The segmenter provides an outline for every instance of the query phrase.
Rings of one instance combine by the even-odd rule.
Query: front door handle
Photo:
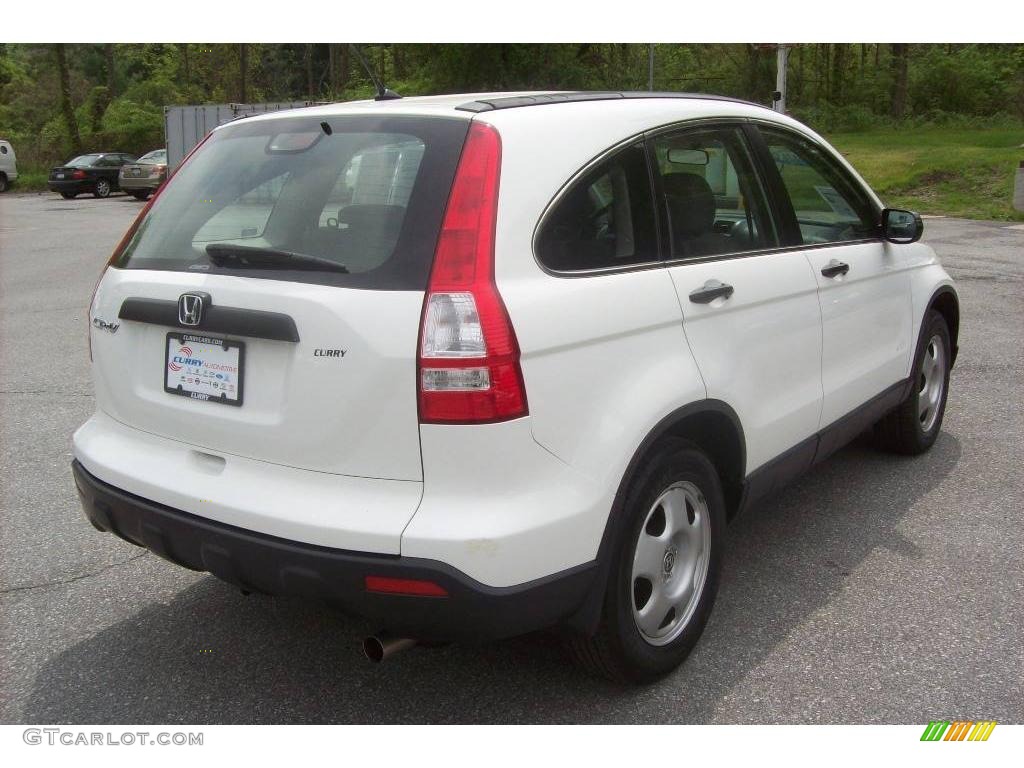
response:
[[[729,298],[734,292],[734,288],[730,285],[714,279],[708,281],[700,288],[695,290],[689,294],[689,301],[700,304],[707,304],[720,297]]]
[[[825,277],[830,278],[834,278],[848,273],[850,269],[849,265],[836,259],[832,259],[821,271],[821,274]]]

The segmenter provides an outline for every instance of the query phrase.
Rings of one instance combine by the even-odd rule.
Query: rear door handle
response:
[[[831,278],[847,274],[850,269],[849,265],[833,258],[821,271],[821,273],[824,277]]]
[[[695,290],[688,295],[691,302],[701,304],[706,304],[720,297],[729,298],[734,292],[734,288],[730,285],[714,279],[708,281],[700,288]]]

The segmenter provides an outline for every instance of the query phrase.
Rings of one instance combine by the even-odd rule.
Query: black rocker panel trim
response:
[[[742,509],[748,509],[752,503],[778,490],[801,475],[812,466],[822,462],[898,406],[908,395],[911,379],[906,379],[891,386],[867,402],[782,454],[753,471],[747,478]]]

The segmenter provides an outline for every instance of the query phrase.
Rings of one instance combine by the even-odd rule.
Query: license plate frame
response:
[[[237,407],[242,406],[244,399],[245,365],[245,343],[235,340],[181,332],[168,332],[165,338],[165,357],[163,373],[163,386],[166,393],[195,400]],[[202,350],[202,358],[196,350],[190,348],[185,360],[200,360],[202,365],[189,365],[182,359],[181,346],[195,345]],[[237,350],[237,366],[232,366],[230,355],[226,360],[217,359],[218,354],[228,353],[232,350]],[[214,393],[215,385],[225,385],[219,396]],[[235,386],[236,397],[228,397],[231,392],[227,387]],[[172,346],[175,342],[179,346],[172,361]],[[237,367],[237,372],[231,372],[230,367]],[[232,382],[232,375],[237,380],[237,384]]]

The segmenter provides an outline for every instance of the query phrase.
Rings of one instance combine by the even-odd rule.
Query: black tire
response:
[[[147,200],[151,193],[148,191],[138,191],[130,193],[138,200],[143,201]]]
[[[73,199],[77,197],[77,193],[66,192],[62,192],[61,195],[64,199]]]
[[[94,192],[94,197],[99,198],[108,198],[112,191],[112,186],[109,181],[102,179],[98,179],[95,185]]]
[[[600,624],[594,636],[570,638],[569,646],[577,661],[589,671],[616,682],[638,684],[653,682],[675,669],[690,653],[703,631],[711,612],[718,588],[725,523],[725,502],[718,474],[707,456],[689,442],[669,439],[658,446],[645,462],[645,467],[632,482],[621,513],[627,516],[621,537],[609,555],[615,559],[611,564]],[[707,570],[699,596],[687,622],[673,639],[665,645],[654,645],[645,638],[634,619],[633,555],[640,535],[654,504],[666,490],[680,483],[690,483],[698,489],[706,502],[710,532],[710,545],[707,555]]]
[[[877,423],[874,430],[876,442],[883,449],[906,455],[915,455],[923,453],[932,447],[941,430],[948,393],[952,351],[951,339],[946,321],[938,311],[930,310],[924,319],[912,369],[914,381],[910,393],[903,403]],[[925,395],[925,389],[921,386],[926,379],[922,371],[927,356],[932,354],[932,345],[936,339],[941,346],[942,374],[942,388],[933,418],[930,412],[922,416],[922,399]]]
[[[4,172],[0,172],[0,193],[6,192],[9,187],[9,183],[8,178]]]

